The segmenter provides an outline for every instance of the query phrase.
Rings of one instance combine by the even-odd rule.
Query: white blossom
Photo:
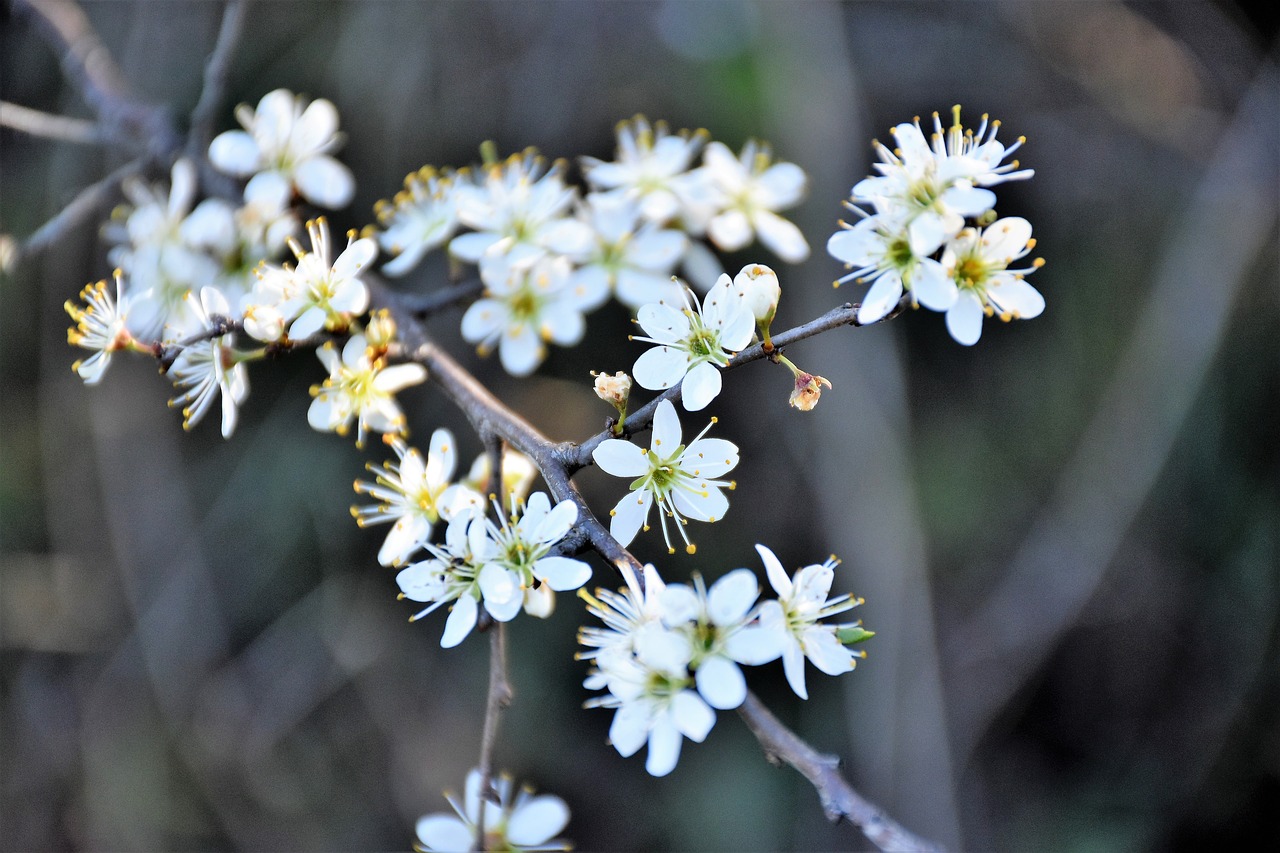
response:
[[[1023,278],[1040,267],[1040,261],[1021,269],[1008,269],[1010,264],[1026,256],[1035,245],[1030,223],[1021,217],[1005,217],[982,229],[967,228],[947,244],[940,263],[950,281],[958,288],[958,296],[946,313],[947,328],[956,341],[965,345],[973,345],[980,338],[983,315],[995,316],[1006,322],[1013,319],[1031,319],[1040,315],[1046,306],[1043,296]]]
[[[355,190],[354,177],[348,168],[330,155],[342,145],[343,137],[338,131],[339,117],[335,106],[327,99],[309,101],[285,89],[277,89],[264,96],[254,110],[243,103],[236,108],[236,118],[245,130],[228,131],[218,135],[210,144],[209,157],[214,166],[229,174],[242,177],[260,173],[277,173],[310,202],[331,209],[343,208],[351,201]]]
[[[397,277],[405,274],[415,267],[428,252],[450,240],[459,228],[454,176],[448,173],[439,173],[428,165],[404,178],[404,188],[390,201],[381,201],[374,207],[383,230],[378,236],[378,241],[384,251],[396,256],[381,268],[388,276]]]
[[[190,429],[200,421],[216,399],[220,396],[222,404],[221,434],[228,439],[236,426],[238,406],[248,397],[247,370],[239,360],[231,344],[231,334],[224,334],[185,346],[175,359],[168,371],[171,380],[185,391],[170,401],[171,406],[182,407],[183,429]],[[192,293],[187,294],[202,331],[212,331],[218,328],[219,317],[229,319],[230,309],[226,299],[220,291],[212,287],[201,288],[198,302]]]
[[[573,281],[568,259],[559,256],[539,258],[530,265],[513,264],[508,256],[486,256],[480,260],[480,275],[486,286],[485,296],[471,305],[463,316],[460,330],[465,341],[477,344],[484,355],[497,346],[502,366],[512,375],[524,376],[533,372],[546,356],[546,341],[569,347],[582,340],[586,327],[584,313],[597,307],[607,298],[608,290],[602,281]]]
[[[644,116],[638,115],[631,120],[618,123],[616,131],[618,144],[614,162],[605,162],[593,157],[579,158],[585,180],[602,195],[634,202],[643,218],[660,226],[683,217],[685,213],[684,197],[692,163],[709,136],[705,130],[670,133],[666,124],[660,121],[652,126]]]
[[[807,179],[802,169],[791,163],[772,163],[769,148],[750,140],[737,158],[723,143],[713,142],[707,146],[701,172],[718,197],[720,210],[707,222],[706,234],[722,251],[735,251],[745,247],[755,238],[785,261],[798,264],[809,256],[809,247],[801,231],[792,223],[776,213],[799,204],[804,195]]]
[[[723,384],[719,369],[727,365],[731,357],[750,343],[755,327],[755,321],[743,296],[733,288],[732,280],[724,274],[701,303],[685,288],[681,292],[683,307],[677,308],[663,302],[643,306],[638,313],[638,322],[648,336],[634,336],[633,340],[657,344],[637,359],[632,372],[637,383],[650,390],[661,390],[681,383],[683,407],[690,412],[704,409],[720,392]]]
[[[375,482],[356,480],[355,491],[377,499],[377,504],[352,507],[351,512],[360,526],[391,522],[392,526],[378,555],[379,562],[386,566],[399,566],[428,541],[436,522],[443,519],[446,523],[465,509],[484,509],[484,498],[466,485],[450,483],[457,464],[456,444],[452,435],[447,429],[437,429],[432,435],[425,461],[420,452],[395,436],[383,437],[397,454],[397,461],[378,465],[368,464],[367,469],[376,476]]]
[[[687,446],[682,444],[680,421],[671,402],[665,399],[658,406],[653,417],[651,449],[647,452],[627,440],[609,439],[601,442],[592,453],[593,460],[608,474],[633,480],[630,493],[623,497],[611,511],[610,533],[624,546],[630,543],[642,528],[646,529],[650,507],[657,503],[664,539],[670,552],[674,554],[666,518],[671,516],[689,554],[696,550],[684,530],[686,519],[713,523],[723,517],[728,508],[728,500],[720,489],[735,487],[732,482],[717,479],[732,470],[738,464],[738,447],[727,440],[703,438],[715,419]]]
[[[80,296],[87,306],[83,308],[68,299],[63,307],[77,325],[68,329],[68,343],[92,351],[92,355],[85,359],[76,361],[72,367],[89,386],[99,383],[108,366],[113,352],[129,348],[134,340],[127,327],[132,298],[126,291],[123,272],[118,269],[114,272],[115,294],[108,292],[106,280],[84,286]]]
[[[852,226],[846,225],[829,239],[827,248],[830,254],[853,269],[837,281],[837,285],[850,280],[871,285],[857,312],[858,323],[865,325],[876,322],[888,314],[897,306],[905,291],[909,291],[913,299],[933,310],[946,311],[956,302],[957,288],[939,262],[916,251],[906,229],[887,216],[868,216]]]
[[[405,432],[405,418],[393,395],[407,386],[423,382],[427,376],[425,368],[414,362],[387,367],[384,359],[372,357],[364,335],[353,335],[344,346],[340,356],[333,342],[327,342],[317,351],[317,355],[331,375],[321,385],[310,388],[314,399],[308,412],[308,421],[314,429],[345,435],[353,419],[357,421],[357,446],[362,448],[368,431],[397,434]]]
[[[594,291],[604,288],[612,291],[620,302],[634,308],[653,302],[678,300],[681,287],[671,279],[671,273],[685,251],[687,239],[680,231],[661,228],[651,222],[641,222],[639,208],[632,199],[594,194],[587,197],[580,212],[581,219],[591,227],[594,239],[591,249],[580,261],[572,276],[574,284],[585,284]]]
[[[569,808],[561,798],[551,795],[534,795],[532,788],[522,787],[516,792],[512,778],[504,774],[493,778],[491,795],[481,791],[482,773],[478,768],[468,772],[462,803],[450,792],[445,796],[456,814],[436,813],[423,816],[415,825],[419,849],[433,853],[467,853],[472,850],[561,851],[571,849],[564,840],[555,838],[569,822]],[[482,826],[484,839],[478,838]]]
[[[828,599],[837,561],[833,558],[821,564],[809,565],[797,571],[793,577],[789,577],[772,551],[762,544],[755,547],[763,560],[768,578],[778,596],[777,600],[764,602],[760,610],[760,623],[763,628],[773,632],[780,646],[785,675],[794,692],[802,699],[807,699],[804,665],[806,657],[824,673],[837,676],[853,669],[860,654],[851,651],[838,639],[837,630],[840,626],[822,623],[818,620],[852,609],[863,602],[847,594]]]

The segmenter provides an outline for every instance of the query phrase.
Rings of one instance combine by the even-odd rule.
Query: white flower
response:
[[[651,448],[647,453],[627,440],[606,439],[592,452],[593,459],[605,472],[618,477],[634,478],[630,494],[623,497],[611,511],[610,533],[624,546],[630,543],[642,527],[646,529],[650,507],[657,502],[665,542],[670,553],[674,553],[667,527],[666,517],[671,516],[689,554],[696,550],[684,530],[686,518],[713,523],[723,517],[729,502],[720,488],[733,488],[734,484],[717,478],[731,471],[738,464],[738,447],[727,440],[702,438],[715,419],[687,446],[682,444],[680,421],[671,402],[664,399],[657,407],[653,419]]]
[[[781,290],[777,275],[770,267],[760,264],[748,264],[742,268],[733,280],[734,289],[741,295],[746,306],[756,321],[757,325],[766,327],[771,323],[780,300]]]
[[[238,299],[251,289],[257,280],[255,271],[260,263],[278,258],[287,248],[289,240],[298,230],[297,217],[288,204],[292,190],[286,181],[275,173],[260,173],[249,180],[244,189],[242,205],[231,212],[234,229],[231,248],[221,254],[223,269],[217,279],[219,288],[230,299]],[[183,226],[190,227],[194,213]]]
[[[183,429],[190,429],[201,420],[215,399],[220,395],[222,402],[221,433],[228,439],[234,430],[237,419],[237,408],[248,396],[247,372],[244,364],[238,361],[228,333],[186,346],[175,359],[168,372],[175,385],[185,388],[184,392],[170,401],[170,406],[182,406]],[[206,287],[201,289],[198,303],[190,292],[187,298],[193,302],[192,308],[199,321],[201,330],[213,330],[217,328],[215,317],[228,317],[230,311],[226,298],[216,288]]]
[[[1007,149],[995,139],[999,123],[992,123],[986,140],[982,138],[989,126],[985,114],[977,135],[961,127],[959,106],[953,108],[954,124],[945,135],[935,112],[932,145],[917,122],[900,124],[891,130],[898,148],[892,151],[878,142],[874,144],[881,159],[874,167],[881,174],[861,180],[852,190],[852,201],[874,205],[878,212],[892,216],[906,227],[912,251],[921,256],[930,255],[961,230],[965,217],[977,217],[991,209],[995,202],[995,194],[983,187],[1004,181],[1031,177],[1032,170],[1014,171],[1017,162],[1001,166],[1000,161],[1022,144],[1022,140]]]
[[[691,164],[708,137],[706,130],[692,132],[684,130],[674,135],[669,133],[667,125],[661,121],[652,127],[644,116],[637,115],[629,122],[620,122],[616,129],[618,145],[615,162],[606,162],[590,157],[579,158],[585,180],[594,188],[609,196],[633,201],[638,205],[640,214],[649,221],[660,226],[682,216],[683,211],[682,186],[687,180]]]
[[[679,231],[660,228],[651,222],[640,223],[640,208],[629,198],[592,194],[586,199],[580,214],[593,230],[594,244],[572,275],[574,284],[585,284],[594,291],[602,287],[613,291],[619,301],[633,308],[665,299],[671,301],[679,298],[680,285],[672,281],[671,272],[686,250],[686,237]]]
[[[347,328],[352,317],[365,312],[369,303],[368,289],[357,274],[377,255],[377,244],[370,238],[356,239],[354,230],[348,234],[348,245],[334,261],[327,221],[321,217],[306,224],[312,247],[308,252],[292,237],[288,242],[297,260],[296,268],[263,265],[258,272],[259,281],[242,302],[245,332],[260,340],[275,341],[284,333],[296,340],[304,339],[324,329],[339,331]]]
[[[493,619],[504,622],[513,619],[522,607],[532,615],[543,617],[550,615],[549,592],[577,589],[591,577],[591,567],[579,560],[552,554],[553,549],[567,534],[577,520],[577,505],[567,500],[552,508],[545,492],[534,493],[522,510],[513,500],[512,519],[499,509],[497,525],[473,512],[461,512],[448,526],[445,546],[425,545],[434,558],[408,567],[396,577],[404,595],[414,600],[434,602],[412,619],[417,620],[448,601],[454,601],[440,645],[448,649],[460,643],[478,623],[480,602]]]
[[[180,159],[172,166],[170,186],[152,185],[133,177],[121,186],[129,204],[121,207],[114,215],[116,220],[103,228],[103,237],[116,244],[108,253],[109,260],[124,271],[134,298],[129,320],[132,332],[141,337],[155,336],[166,323],[176,338],[194,330],[197,322],[185,298],[188,291],[214,284],[221,267],[207,252],[208,242],[218,244],[232,226],[229,209],[221,202],[203,205],[198,214],[192,210],[197,190],[195,166],[188,160]]]
[[[115,295],[108,293],[106,280],[87,285],[80,294],[87,306],[82,308],[68,299],[63,306],[77,326],[68,329],[68,343],[92,351],[93,355],[83,360],[77,360],[72,367],[89,385],[100,383],[113,352],[130,348],[135,341],[126,327],[132,297],[125,292],[123,271],[117,269],[114,273]]]
[[[632,370],[635,380],[645,389],[658,390],[682,384],[682,403],[687,411],[704,409],[720,392],[723,383],[718,368],[727,365],[732,355],[749,345],[755,328],[755,321],[742,295],[733,288],[732,279],[723,274],[701,304],[685,289],[681,291],[684,305],[678,309],[662,302],[643,306],[638,313],[638,322],[649,337],[636,336],[632,339],[658,345],[640,356]]]
[[[983,314],[998,316],[1003,321],[1034,318],[1043,312],[1045,305],[1044,297],[1022,278],[1043,264],[1038,260],[1028,267],[1015,270],[1008,269],[1009,264],[1026,256],[1035,245],[1030,223],[1021,217],[1006,217],[996,221],[984,229],[966,229],[948,244],[943,254],[941,264],[950,280],[958,287],[958,297],[946,312],[946,325],[953,338],[963,345],[973,345],[980,338]]]
[[[863,603],[847,594],[828,599],[828,595],[834,576],[835,559],[802,568],[790,579],[774,553],[762,544],[755,546],[764,563],[769,580],[778,596],[777,601],[766,601],[760,609],[760,623],[764,629],[773,631],[782,649],[781,655],[788,683],[800,698],[807,699],[804,665],[806,657],[825,673],[837,676],[853,669],[860,654],[852,652],[838,640],[837,628],[842,626],[819,623],[820,619],[844,612]]]
[[[637,632],[645,624],[661,620],[662,614],[661,598],[665,585],[653,564],[647,564],[642,568],[643,585],[639,584],[630,565],[624,564],[619,568],[626,582],[622,594],[606,589],[597,589],[595,596],[580,590],[579,595],[587,604],[587,611],[603,621],[606,627],[587,626],[580,630],[577,641],[588,649],[578,653],[577,658],[581,660],[594,660],[603,650],[612,649],[628,653],[634,652]],[[606,686],[603,678],[589,676],[586,685],[589,689],[602,689]]]
[[[362,448],[367,431],[398,434],[404,431],[405,419],[393,395],[407,386],[423,382],[427,376],[425,368],[415,362],[387,367],[383,358],[372,359],[364,335],[354,335],[348,340],[340,356],[332,342],[327,342],[316,353],[331,375],[320,385],[310,389],[314,398],[308,413],[308,420],[312,427],[320,431],[333,431],[345,436],[352,419],[357,419],[357,446]]]
[[[452,174],[442,174],[427,166],[405,177],[404,188],[390,201],[379,201],[375,207],[376,214],[384,229],[377,239],[384,250],[396,257],[381,268],[389,276],[396,277],[406,274],[431,250],[447,242],[458,229],[459,223],[454,193],[455,183]]]
[[[797,226],[775,213],[797,205],[804,196],[807,180],[803,171],[796,164],[780,162],[772,165],[768,147],[749,140],[737,158],[723,143],[715,142],[708,145],[704,155],[705,176],[720,197],[720,211],[707,222],[706,234],[721,250],[730,251],[745,248],[757,235],[761,243],[787,262],[798,263],[809,257],[809,246]]]
[[[590,228],[567,215],[577,196],[576,189],[565,184],[563,178],[565,164],[560,160],[544,171],[545,164],[533,148],[513,156],[502,163],[488,166],[473,174],[474,182],[459,183],[453,192],[459,221],[476,231],[451,239],[449,249],[454,256],[475,264],[485,255],[506,255],[513,265],[524,265],[549,253],[577,258],[590,250],[592,239]]]
[[[245,103],[236,108],[236,117],[245,130],[227,131],[217,136],[210,145],[209,159],[219,169],[235,176],[247,176],[263,172],[276,173],[289,182],[307,200],[320,206],[335,209],[346,206],[354,196],[355,182],[349,169],[329,155],[341,146],[343,139],[338,130],[338,113],[331,101],[320,99],[309,102],[283,88],[266,94],[253,111]]]
[[[554,838],[569,822],[569,809],[561,798],[551,795],[534,796],[532,788],[524,787],[515,793],[512,777],[501,775],[491,780],[493,791],[487,794],[481,791],[482,775],[478,768],[468,772],[463,802],[459,803],[454,795],[446,793],[446,797],[457,816],[441,813],[425,815],[417,821],[416,832],[421,850],[443,853],[466,853],[471,850],[558,851],[571,849],[564,840]],[[483,841],[478,837],[481,826],[484,834]]]
[[[379,563],[386,566],[400,566],[429,539],[434,524],[442,518],[446,523],[465,509],[484,509],[484,499],[479,493],[462,484],[450,484],[457,462],[455,442],[449,430],[437,429],[432,435],[429,450],[425,460],[420,452],[397,437],[384,437],[399,459],[380,466],[371,464],[366,467],[376,476],[376,482],[356,481],[354,491],[374,497],[380,503],[350,508],[359,526],[392,522],[393,526],[378,554]]]
[[[507,256],[486,256],[480,262],[481,277],[486,286],[485,297],[472,304],[462,318],[461,331],[464,340],[478,344],[483,355],[497,345],[502,366],[512,375],[523,376],[531,374],[545,358],[547,341],[563,346],[572,346],[582,339],[586,326],[584,313],[598,307],[608,296],[607,286],[598,281],[573,281],[569,260],[563,257],[544,257],[529,265],[513,264]]]
[[[694,671],[698,692],[711,707],[721,710],[737,708],[745,700],[747,692],[745,679],[738,664],[759,665],[775,659],[782,653],[777,632],[758,625],[750,625],[757,615],[753,607],[759,594],[759,586],[753,571],[744,568],[735,570],[718,579],[708,591],[700,575],[695,574],[693,588],[683,584],[670,584],[660,594],[662,621],[670,628],[684,633],[689,639],[692,651],[688,666]]]
[[[834,283],[838,285],[851,279],[860,283],[869,282],[871,286],[857,313],[858,323],[865,325],[880,320],[896,307],[907,289],[915,300],[934,310],[945,311],[955,304],[958,290],[939,262],[914,250],[909,234],[890,217],[875,215],[864,218],[853,226],[846,225],[829,239],[827,247],[830,254],[854,269]],[[864,213],[857,208],[851,207],[855,212]]]
[[[589,700],[584,707],[616,708],[609,732],[609,740],[622,757],[628,757],[647,744],[646,770],[653,776],[665,776],[676,767],[684,736],[698,743],[704,741],[715,722],[715,712],[694,688],[694,679],[687,669],[693,650],[686,636],[665,627],[660,621],[649,621],[634,632],[634,652],[619,647],[601,649],[594,659],[597,667],[586,683],[587,687],[604,686],[609,694]]]

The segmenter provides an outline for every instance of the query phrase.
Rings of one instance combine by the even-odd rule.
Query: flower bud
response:
[[[594,390],[598,397],[621,411],[625,411],[632,385],[632,381],[629,375],[624,372],[620,371],[611,376],[604,373],[595,374]]]
[[[817,404],[821,395],[821,386],[825,385],[829,390],[832,386],[830,381],[823,377],[801,371],[796,374],[794,389],[789,399],[789,405],[803,411],[812,410]]]
[[[759,326],[766,329],[774,317],[780,298],[780,285],[777,275],[770,267],[760,264],[748,264],[734,278],[734,286],[755,318]]]
[[[396,325],[386,308],[375,312],[371,315],[365,330],[366,339],[370,347],[384,352],[396,338]]]

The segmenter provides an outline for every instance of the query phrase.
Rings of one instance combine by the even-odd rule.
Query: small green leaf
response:
[[[862,642],[875,635],[875,632],[869,631],[864,629],[859,625],[849,625],[837,627],[837,638],[843,644],[850,645]]]

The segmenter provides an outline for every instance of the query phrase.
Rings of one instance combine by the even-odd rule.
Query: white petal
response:
[[[800,263],[809,258],[810,248],[801,231],[794,223],[769,211],[756,211],[753,220],[757,235],[761,243],[788,263]]]
[[[735,661],[748,665],[761,665],[777,659],[782,653],[783,647],[781,640],[783,636],[781,632],[758,626],[751,626],[733,633],[725,642],[725,653]],[[765,604],[778,605],[772,601]]]
[[[975,218],[989,210],[994,206],[996,198],[995,193],[989,190],[970,186],[966,184],[960,184],[945,191],[942,195],[941,200],[949,209],[962,216]]]
[[[416,824],[416,835],[425,849],[442,853],[467,853],[474,844],[474,834],[471,828],[455,816],[444,814],[433,814],[422,817]]]
[[[590,579],[592,571],[588,565],[580,560],[557,556],[541,558],[533,567],[534,574],[548,584],[552,590],[559,592],[577,589]]]
[[[804,646],[807,657],[820,670],[829,675],[840,675],[853,669],[854,655],[837,639],[834,628],[827,626],[814,626],[804,632]]]
[[[682,432],[680,422],[673,404],[668,400],[663,400],[655,410],[652,428],[652,449],[657,452],[659,456],[665,458],[671,454],[681,443]]]
[[[803,699],[807,699],[807,689],[805,684],[804,655],[798,643],[793,640],[785,645],[782,656],[786,678],[796,695]]]
[[[989,259],[1002,261],[1007,263],[1021,255],[1032,235],[1032,226],[1026,219],[1019,217],[1006,217],[998,220],[983,231],[981,241],[983,248],[982,254]]]
[[[640,703],[633,702],[619,706],[610,725],[609,740],[622,757],[628,757],[636,753],[648,738],[650,719],[646,707]]]
[[[652,493],[647,490],[640,490],[623,497],[613,509],[610,524],[610,533],[623,546],[630,544],[646,521],[653,498]]]
[[[746,215],[741,210],[730,210],[713,217],[708,224],[707,233],[709,238],[723,251],[735,251],[744,247],[750,243],[753,235],[752,226]]]
[[[851,229],[843,229],[830,236],[827,245],[828,253],[844,263],[859,267],[874,263],[884,250],[884,238],[875,228],[875,219],[869,218],[859,222]]]
[[[983,316],[982,305],[978,297],[970,291],[961,292],[955,304],[946,313],[946,324],[949,332],[956,341],[967,346],[972,345],[980,339]]]
[[[954,304],[958,296],[958,289],[954,281],[937,261],[924,258],[916,268],[911,278],[911,290],[916,299],[927,308],[936,311],[946,311]]]
[[[454,237],[449,244],[449,252],[459,259],[473,263],[477,263],[489,247],[501,239],[499,235],[489,232],[473,232]]]
[[[650,304],[641,307],[637,314],[638,321],[647,336],[661,343],[675,343],[687,337],[690,332],[690,324],[688,318],[676,305]]]
[[[461,334],[468,343],[480,343],[499,332],[505,324],[507,317],[507,309],[495,299],[480,299],[469,307],[465,313],[461,323]]]
[[[859,323],[864,325],[875,322],[883,318],[898,304],[903,292],[901,279],[896,271],[887,271],[877,278],[868,292],[858,311],[857,318]]]
[[[646,769],[652,776],[659,777],[669,774],[675,767],[678,762],[682,739],[681,734],[670,721],[661,718],[648,735],[648,753],[646,761]]]
[[[607,439],[596,447],[592,454],[592,458],[601,469],[613,476],[635,478],[647,473],[649,467],[646,455],[642,449],[628,441],[617,439]]]
[[[745,699],[747,691],[745,679],[739,667],[731,661],[721,656],[713,656],[704,660],[695,673],[695,679],[699,693],[712,708],[723,710],[730,710],[739,707]]]
[[[1010,278],[988,287],[988,297],[1000,310],[1009,312],[1019,319],[1031,319],[1040,315],[1045,308],[1045,299],[1034,287],[1020,279]]]
[[[261,157],[258,145],[247,132],[233,130],[217,135],[210,144],[209,159],[217,169],[234,176],[243,176],[251,174],[261,167]]]
[[[715,713],[698,694],[690,690],[683,690],[672,699],[671,715],[678,730],[693,741],[702,742],[713,728],[715,721]]]
[[[807,182],[805,172],[798,165],[783,162],[772,165],[757,179],[759,186],[769,194],[770,207],[775,210],[788,208],[800,201],[804,194]]]
[[[441,640],[441,647],[450,648],[457,646],[469,634],[476,624],[478,613],[478,605],[475,599],[468,593],[464,593],[454,604],[450,612]]]
[[[773,551],[764,545],[757,544],[755,547],[763,562],[771,585],[779,596],[785,598],[790,595],[792,588],[791,580]]]
[[[696,477],[717,478],[736,467],[739,460],[739,453],[736,445],[724,439],[706,438],[693,442],[680,457],[680,467],[690,472]]]
[[[376,242],[368,238],[363,238],[354,241],[340,254],[334,263],[332,268],[334,278],[352,278],[364,267],[376,258],[378,251]]]
[[[672,495],[676,508],[681,514],[698,521],[714,522],[723,518],[729,507],[728,500],[719,487],[701,484],[705,487],[697,491],[686,489],[677,489]]]
[[[291,141],[299,153],[305,153],[321,151],[332,143],[338,128],[339,119],[338,112],[334,104],[326,99],[318,99],[311,102],[305,109],[294,126]]]
[[[699,600],[695,592],[685,584],[672,584],[663,589],[659,598],[664,623],[673,628],[677,627],[684,623],[696,620],[701,609]]]
[[[660,345],[649,349],[638,358],[633,367],[632,376],[640,386],[649,390],[662,390],[673,386],[684,378],[688,365],[688,357],[683,351],[664,345]]]
[[[422,543],[426,542],[431,533],[432,525],[428,519],[420,515],[404,516],[395,522],[378,554],[379,564],[386,566],[402,565]]]
[[[682,400],[684,408],[688,411],[701,411],[722,391],[722,379],[719,369],[707,361],[694,366],[685,376],[682,385]]]
[[[309,159],[298,165],[294,172],[294,182],[302,196],[316,205],[332,209],[343,208],[349,204],[355,194],[355,180],[350,170],[344,165],[331,157],[321,156]]]
[[[534,328],[526,323],[514,328],[509,325],[504,331],[500,343],[499,354],[502,365],[512,376],[526,376],[532,373],[545,357],[546,350]]]
[[[391,366],[377,372],[372,383],[376,390],[386,393],[394,393],[406,387],[423,382],[427,377],[426,368],[416,363],[406,363]]]
[[[510,843],[519,847],[526,847],[544,844],[562,831],[567,824],[570,816],[568,807],[564,801],[558,797],[550,795],[542,795],[531,798],[514,811],[507,825],[507,838]]]
[[[760,590],[755,574],[750,569],[741,568],[732,571],[715,582],[710,589],[708,596],[708,615],[716,625],[727,627],[743,619],[758,598]]]

